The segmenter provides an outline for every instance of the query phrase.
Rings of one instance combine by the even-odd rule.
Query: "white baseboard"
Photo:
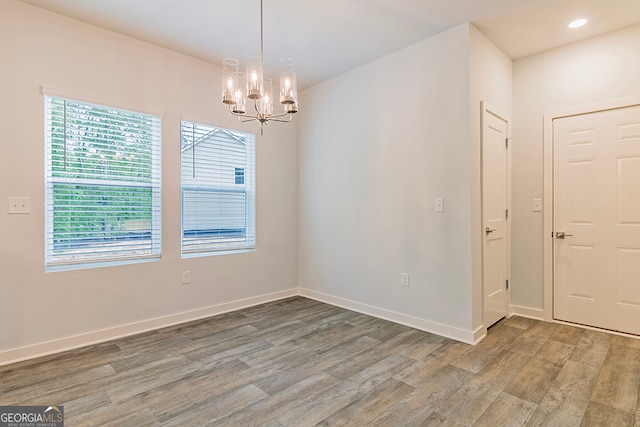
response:
[[[486,338],[487,334],[487,328],[483,325],[482,325],[474,331],[473,335],[474,337],[473,345],[476,345],[485,338]]]
[[[404,325],[420,330],[449,338],[469,344],[475,344],[481,340],[486,334],[486,328],[481,327],[474,331],[469,331],[408,315],[342,298],[329,295],[304,288],[299,288],[299,295],[312,299],[347,309]]]
[[[298,295],[298,288],[287,290],[215,305],[203,308],[147,320],[63,338],[4,351],[0,351],[0,366],[25,360],[48,355],[116,339],[182,323],[201,319],[241,309],[273,301]]]
[[[482,326],[473,331],[466,330],[408,315],[303,288],[294,288],[287,290],[215,305],[203,308],[156,318],[77,335],[3,351],[0,351],[0,366],[96,344],[145,332],[209,317],[249,307],[298,295],[414,328],[469,344],[476,344],[486,336],[486,328]],[[522,307],[523,310],[514,311],[514,314],[535,318],[539,317],[519,313],[527,308]]]
[[[509,306],[509,316],[515,315],[532,319],[536,320],[540,320],[545,321],[544,310],[514,305]]]

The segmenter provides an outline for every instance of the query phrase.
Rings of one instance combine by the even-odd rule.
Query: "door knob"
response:
[[[485,231],[487,235],[492,233],[497,230],[495,229],[490,229],[488,226],[487,228],[486,226]]]
[[[556,238],[559,239],[564,239],[565,237],[569,237],[573,236],[572,234],[568,234],[564,232],[556,232]]]

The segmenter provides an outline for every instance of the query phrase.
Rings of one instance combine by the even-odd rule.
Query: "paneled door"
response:
[[[507,213],[508,200],[508,121],[482,103],[482,200],[484,245],[483,250],[483,324],[488,327],[507,315],[508,238]]]
[[[555,319],[640,335],[640,106],[627,107],[554,119],[554,315]]]

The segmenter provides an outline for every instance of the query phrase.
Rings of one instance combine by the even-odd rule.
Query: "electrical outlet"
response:
[[[407,287],[409,286],[409,274],[407,273],[401,273],[401,285]]]
[[[182,284],[190,284],[191,282],[191,275],[190,271],[183,271],[182,274]]]
[[[8,213],[13,214],[29,214],[31,211],[31,198],[27,197],[9,197],[8,204],[9,205],[8,209]]]

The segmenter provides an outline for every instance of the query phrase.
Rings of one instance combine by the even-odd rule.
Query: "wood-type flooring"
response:
[[[514,316],[495,325],[479,345],[474,346],[301,297],[294,297],[209,318],[58,354],[0,367],[0,405],[64,405],[65,427],[86,426],[410,426],[640,426],[640,340],[559,324],[542,322]]]

